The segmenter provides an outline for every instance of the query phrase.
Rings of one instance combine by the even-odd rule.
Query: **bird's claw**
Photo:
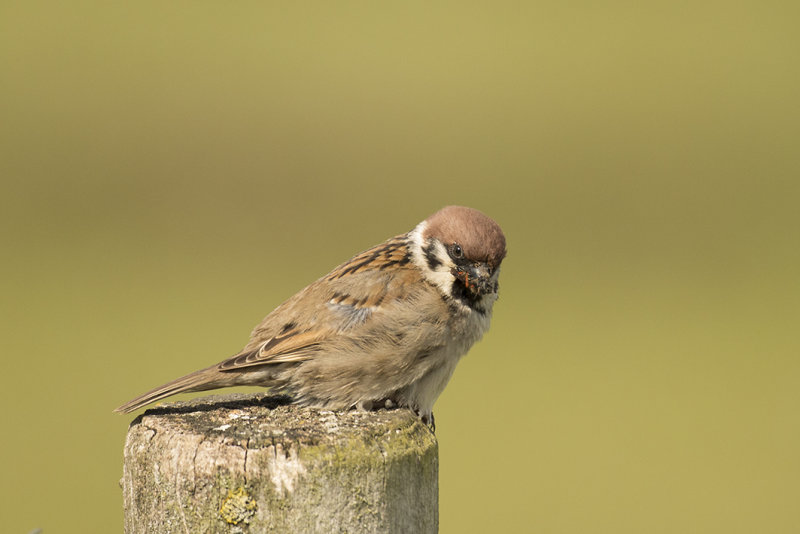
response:
[[[425,425],[429,427],[432,432],[435,433],[436,427],[434,414],[431,412],[426,413],[422,413],[418,410],[414,410],[416,414]]]

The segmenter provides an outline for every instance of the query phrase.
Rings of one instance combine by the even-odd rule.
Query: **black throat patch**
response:
[[[482,295],[476,294],[468,289],[461,280],[455,279],[452,285],[451,295],[452,299],[465,305],[482,315],[485,315],[487,311],[482,304]]]

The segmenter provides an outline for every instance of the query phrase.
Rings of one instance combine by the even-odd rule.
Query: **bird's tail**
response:
[[[178,393],[193,391],[200,391],[222,387],[233,384],[222,383],[224,380],[224,374],[218,370],[218,365],[213,366],[194,372],[167,383],[137,397],[117,408],[113,411],[120,413],[130,413],[144,406]]]

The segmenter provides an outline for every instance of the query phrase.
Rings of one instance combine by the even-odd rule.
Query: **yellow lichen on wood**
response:
[[[235,490],[230,490],[219,512],[223,519],[229,524],[237,525],[242,522],[248,522],[249,518],[255,513],[256,506],[256,501],[252,499],[243,487],[240,487]]]

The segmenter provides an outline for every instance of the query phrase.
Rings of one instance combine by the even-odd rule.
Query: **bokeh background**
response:
[[[243,346],[253,325],[284,299],[353,254],[412,226],[443,205],[457,203],[479,208],[504,226],[509,246],[493,328],[462,362],[436,407],[440,446],[441,532],[743,533],[800,531],[800,342],[800,231],[800,105],[798,3],[748,0],[740,2],[351,2],[3,2],[0,8],[0,264],[3,433],[0,502],[4,532],[121,532],[121,453],[129,417],[110,413],[114,407],[155,385],[224,358]]]

